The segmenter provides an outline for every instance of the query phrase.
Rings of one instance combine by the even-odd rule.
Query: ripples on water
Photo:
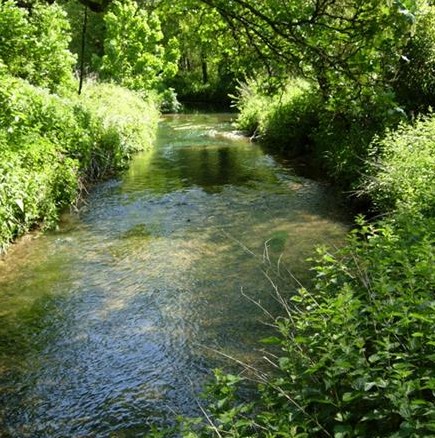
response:
[[[65,217],[58,231],[19,243],[0,266],[0,437],[143,437],[149,424],[170,422],[177,414],[189,414],[195,411],[195,395],[212,367],[225,364],[225,360],[204,345],[249,362],[256,361],[257,339],[267,334],[267,327],[259,322],[265,318],[259,309],[242,295],[240,289],[275,313],[280,313],[264,270],[276,271],[278,260],[305,282],[305,259],[319,243],[335,244],[341,241],[346,229],[334,195],[326,186],[296,176],[254,145],[232,132],[228,115],[169,116],[162,122],[156,148],[135,157],[128,172],[120,179],[101,184],[92,191],[87,204],[78,215]]]

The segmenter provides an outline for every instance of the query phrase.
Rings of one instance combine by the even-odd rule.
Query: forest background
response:
[[[359,216],[347,245],[336,253],[322,248],[313,259],[313,283],[310,289],[282,291],[283,315],[274,321],[278,335],[262,342],[274,345],[275,356],[267,356],[277,370],[269,375],[251,369],[250,378],[259,383],[254,397],[246,401],[239,391],[242,378],[218,373],[210,389],[205,419],[182,420],[178,431],[185,436],[284,437],[327,436],[430,436],[435,434],[435,388],[434,281],[433,258],[435,195],[435,119],[431,113],[435,100],[435,5],[429,0],[263,0],[178,0],[116,1],[102,0],[0,1],[0,247],[3,252],[12,241],[35,226],[54,227],[62,209],[77,202],[90,184],[125,168],[132,153],[151,146],[160,110],[177,111],[181,102],[203,101],[234,105],[239,112],[237,124],[248,136],[292,157],[303,157],[352,197],[359,200],[371,218],[369,222]],[[155,430],[157,436],[176,432]]]

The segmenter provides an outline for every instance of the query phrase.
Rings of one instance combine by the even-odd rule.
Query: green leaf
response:
[[[15,202],[16,204],[20,209],[24,214],[24,203],[22,199],[16,199]]]
[[[334,437],[337,438],[343,438],[351,436],[353,431],[352,427],[347,425],[338,425],[334,427]]]

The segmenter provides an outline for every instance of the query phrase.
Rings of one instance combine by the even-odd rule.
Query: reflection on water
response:
[[[189,414],[195,410],[195,395],[212,367],[224,364],[224,359],[203,346],[211,347],[247,361],[255,360],[256,340],[269,330],[261,321],[265,319],[259,308],[242,295],[241,290],[277,314],[280,310],[273,296],[273,290],[263,271],[279,269],[283,276],[286,266],[304,282],[304,260],[318,243],[339,244],[346,230],[334,196],[326,186],[293,175],[292,171],[279,165],[258,147],[232,133],[228,115],[184,115],[168,117],[162,122],[156,148],[137,156],[122,179],[107,182],[94,189],[79,215],[66,217],[59,230],[18,245],[0,265],[0,437],[130,437],[143,436],[149,424],[168,422],[178,414]]]

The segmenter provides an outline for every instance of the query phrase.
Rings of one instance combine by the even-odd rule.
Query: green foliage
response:
[[[370,165],[369,173],[363,182],[362,191],[370,196],[377,208],[382,211],[410,211],[434,217],[435,209],[435,121],[435,116],[428,116],[417,121],[412,125],[403,124],[395,131],[388,132],[385,137],[375,140],[371,147],[371,153],[374,158]]]
[[[350,96],[337,96],[327,102],[323,107],[319,117],[320,121],[318,126],[311,135],[315,145],[314,154],[329,176],[343,187],[353,189],[357,186],[365,167],[370,149],[370,144],[375,136],[382,135],[387,128],[395,127],[405,116],[402,110],[395,105],[394,96],[391,92],[384,92],[379,89],[377,95],[369,94],[357,102],[352,101]]]
[[[353,102],[348,95],[337,95],[325,101],[318,88],[301,79],[294,79],[283,89],[277,92],[266,82],[251,80],[239,86],[235,101],[240,113],[237,121],[238,127],[276,149],[291,155],[310,154],[312,158],[317,161],[330,178],[345,188],[356,187],[364,169],[370,150],[369,146],[375,135],[382,134],[387,127],[396,126],[404,116],[403,111],[394,106],[394,96],[388,92],[383,93],[379,92],[376,96],[369,94],[358,102]]]
[[[6,77],[0,79],[0,138],[0,252],[4,250],[9,241],[26,231],[39,222],[45,222],[46,226],[54,225],[59,209],[75,200],[78,185],[77,174],[78,162],[66,156],[63,149],[56,145],[57,141],[67,141],[66,132],[73,129],[71,115],[67,113],[64,103],[59,97],[51,95],[45,90],[34,87],[23,80]],[[58,116],[54,119],[50,119],[53,114]],[[73,137],[72,131],[69,136]]]
[[[410,216],[404,215],[394,221],[384,221],[372,226],[360,221],[358,229],[351,234],[348,245],[334,255],[321,249],[316,259],[314,291],[302,289],[290,299],[286,316],[276,319],[279,336],[267,339],[267,343],[274,343],[282,350],[275,361],[279,371],[267,376],[260,374],[259,396],[251,407],[244,405],[246,411],[240,411],[240,398],[232,398],[216,411],[223,392],[223,387],[234,392],[226,381],[218,378],[214,392],[218,395],[209,413],[215,429],[206,424],[199,431],[187,436],[218,436],[214,429],[227,432],[226,437],[304,437],[323,436],[346,437],[426,437],[435,434],[435,368],[434,303],[435,277],[433,269],[434,219],[424,223]]]
[[[428,107],[435,106],[435,6],[424,0],[421,0],[419,5],[417,18],[414,32],[403,52],[398,73],[394,83],[394,89],[401,104],[404,105],[408,112],[420,113],[427,111]]]
[[[307,146],[311,141],[310,134],[316,127],[319,122],[320,99],[317,91],[306,82],[302,81],[293,81],[290,86],[287,86],[277,100],[273,100],[268,110],[260,124],[260,129],[263,133],[264,142],[277,146],[282,150],[286,148],[290,149],[292,153],[297,155],[305,151]]]
[[[214,101],[229,102],[228,93],[233,92],[236,84],[235,79],[243,74],[240,51],[235,48],[242,45],[234,43],[234,33],[229,31],[227,24],[218,11],[209,7],[202,2],[191,0],[183,0],[175,2],[164,0],[158,3],[156,11],[162,22],[162,29],[165,35],[165,41],[175,37],[179,42],[180,51],[179,70],[175,77],[167,83],[174,88],[183,100],[198,101]],[[250,65],[250,69],[254,68],[252,56],[243,66]],[[237,38],[243,38],[243,33],[238,33]]]
[[[104,54],[101,61],[100,74],[101,78],[114,81],[128,88],[136,90],[150,90],[154,88],[162,88],[164,81],[176,74],[179,54],[176,38],[167,41],[164,48],[162,44],[163,36],[160,23],[157,15],[139,7],[133,0],[123,2],[114,0],[104,17],[106,28],[104,44]]]
[[[88,169],[100,169],[99,159],[104,157],[109,172],[123,167],[134,152],[150,148],[154,139],[158,115],[157,105],[151,100],[146,100],[138,93],[113,84],[89,82],[85,85],[82,97],[80,102],[83,108],[82,119],[86,129],[92,134],[91,143],[97,146],[98,150],[93,152],[97,155],[92,159],[97,161],[92,164],[92,160],[85,162]]]
[[[264,126],[263,120],[265,116],[265,114],[272,102],[272,98],[265,93],[262,82],[263,81],[251,79],[241,83],[237,88],[237,95],[233,97],[235,106],[239,112],[237,120],[237,127],[250,136],[254,136],[261,135],[260,126]]]
[[[176,113],[180,111],[182,107],[182,105],[177,98],[177,94],[173,88],[169,87],[163,91],[158,94],[157,99],[159,103],[160,109],[163,113]]]
[[[62,9],[55,4],[49,5],[44,5],[37,3],[31,7],[31,12],[18,6],[13,0],[0,2],[0,61],[4,64],[11,75],[27,79],[32,84],[48,88],[53,92],[58,92],[72,87],[74,83],[72,69],[75,61],[68,49],[69,37],[69,24]]]
[[[100,12],[95,12],[88,8],[86,12],[87,20],[85,34],[85,41],[83,57],[83,62],[86,74],[96,73],[102,56],[104,55],[104,37],[105,33],[104,14]],[[85,13],[85,6],[78,0],[63,0],[58,1],[66,12],[71,29],[71,39],[69,47],[71,52],[75,54],[77,61],[76,66],[78,70],[82,60],[82,51],[83,25]]]
[[[115,171],[123,168],[132,152],[149,147],[154,136],[158,113],[155,105],[146,102],[133,92],[111,85],[88,84],[86,93],[79,98],[64,98],[51,94],[47,90],[32,86],[24,80],[1,75],[0,83],[0,251],[4,250],[9,242],[42,221],[46,227],[55,225],[60,210],[75,201],[84,182],[111,175]]]
[[[241,111],[237,122],[239,127],[252,135],[256,135],[264,142],[279,150],[296,155],[303,153],[310,142],[310,134],[316,128],[319,119],[320,101],[319,94],[308,82],[295,79],[288,84],[280,94],[268,95],[263,91],[266,85],[252,81],[238,87],[239,95],[236,101],[236,105]]]
[[[261,60],[269,76],[292,75],[305,77],[317,83],[325,100],[340,94],[352,95],[352,100],[357,101],[368,94],[376,95],[379,90],[389,89],[397,71],[400,55],[412,32],[415,21],[416,4],[413,0],[398,2],[382,2],[378,0],[359,1],[349,0],[315,1],[317,0],[291,1],[270,0],[262,2],[251,0],[232,2],[221,0],[208,0],[204,2],[214,7],[223,15],[231,30],[240,29],[236,34],[240,44],[251,48],[251,66],[254,60]]]

